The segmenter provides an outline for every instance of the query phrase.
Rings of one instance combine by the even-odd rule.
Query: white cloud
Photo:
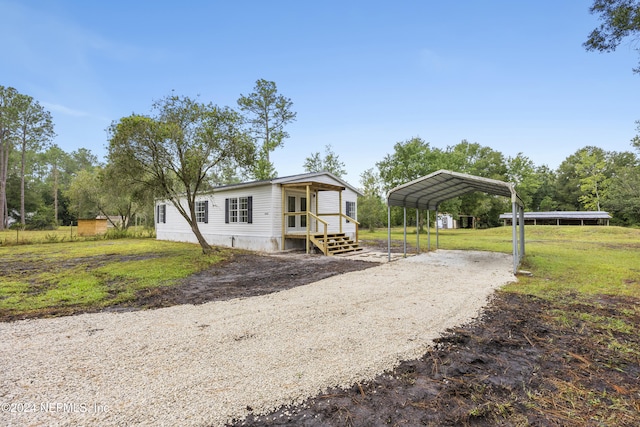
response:
[[[60,113],[66,115],[76,117],[90,117],[91,115],[87,112],[74,109],[59,104],[44,102],[40,103],[46,108],[51,111]]]

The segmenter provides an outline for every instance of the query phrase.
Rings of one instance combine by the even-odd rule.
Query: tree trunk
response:
[[[197,222],[193,222],[191,226],[192,230],[196,237],[202,249],[204,255],[205,254],[209,254],[213,252],[213,249],[208,243],[203,236],[197,224]]]
[[[23,138],[22,146],[21,161],[21,192],[20,211],[21,223],[23,226],[26,224],[25,203],[25,166],[26,146],[26,142]]]
[[[0,141],[0,210],[0,230],[5,230],[8,218],[6,192],[6,184],[8,172],[8,162],[10,145],[8,141]]]
[[[58,172],[57,167],[54,163],[53,169],[54,181],[53,189],[54,207],[54,216],[55,224],[57,227],[58,223]]]

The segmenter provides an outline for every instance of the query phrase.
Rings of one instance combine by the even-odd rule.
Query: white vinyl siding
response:
[[[198,222],[199,228],[206,240],[213,245],[242,248],[270,252],[282,250],[282,228],[288,225],[287,219],[283,216],[283,208],[287,211],[288,203],[286,196],[293,195],[304,197],[306,204],[314,213],[317,206],[320,213],[336,213],[340,210],[346,215],[345,202],[356,202],[357,194],[348,186],[342,193],[342,205],[340,209],[338,191],[321,191],[315,196],[313,191],[308,200],[304,191],[290,191],[278,183],[268,182],[261,182],[256,185],[246,184],[217,188],[213,193],[200,195],[199,200],[208,202],[207,223]],[[156,206],[156,231],[158,239],[197,243],[191,227],[174,206],[166,200],[158,200]],[[328,232],[337,232],[339,228],[338,217],[334,215],[321,217],[330,223]],[[344,184],[326,175],[314,175],[311,180],[336,185]],[[237,204],[234,210],[237,216],[236,222],[231,222],[230,199],[235,199]],[[355,232],[354,223],[343,224],[343,232],[350,234]],[[161,204],[166,204],[165,210],[160,216],[159,209]],[[300,176],[300,182],[308,182],[310,177]],[[309,224],[314,229],[317,221],[313,220]],[[186,199],[180,202],[186,207]],[[159,222],[164,217],[166,223]],[[301,230],[306,229],[303,222]],[[286,183],[295,181],[286,179]],[[283,207],[283,190],[285,197]]]

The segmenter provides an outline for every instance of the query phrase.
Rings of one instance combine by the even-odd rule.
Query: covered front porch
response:
[[[314,181],[281,184],[282,206],[282,250],[285,250],[287,240],[304,240],[305,251],[309,254],[314,246],[326,255],[331,255],[361,250],[358,235],[359,224],[355,217],[356,202],[347,202],[344,210],[343,195],[345,187],[332,184]],[[320,194],[326,192],[337,192],[337,199],[327,197],[325,201],[321,202]]]

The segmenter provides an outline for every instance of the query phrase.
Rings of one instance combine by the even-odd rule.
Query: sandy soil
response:
[[[477,315],[495,289],[513,279],[509,255],[477,252],[440,251],[323,279],[314,283],[261,296],[122,313],[96,313],[50,319],[29,320],[0,324],[0,366],[0,401],[3,405],[0,421],[3,425],[47,424],[146,425],[222,425],[234,418],[263,413],[294,403],[299,403],[333,387],[349,388],[352,384],[371,380],[405,360],[420,358],[444,330],[465,323]],[[30,412],[5,410],[6,404],[20,404]]]

